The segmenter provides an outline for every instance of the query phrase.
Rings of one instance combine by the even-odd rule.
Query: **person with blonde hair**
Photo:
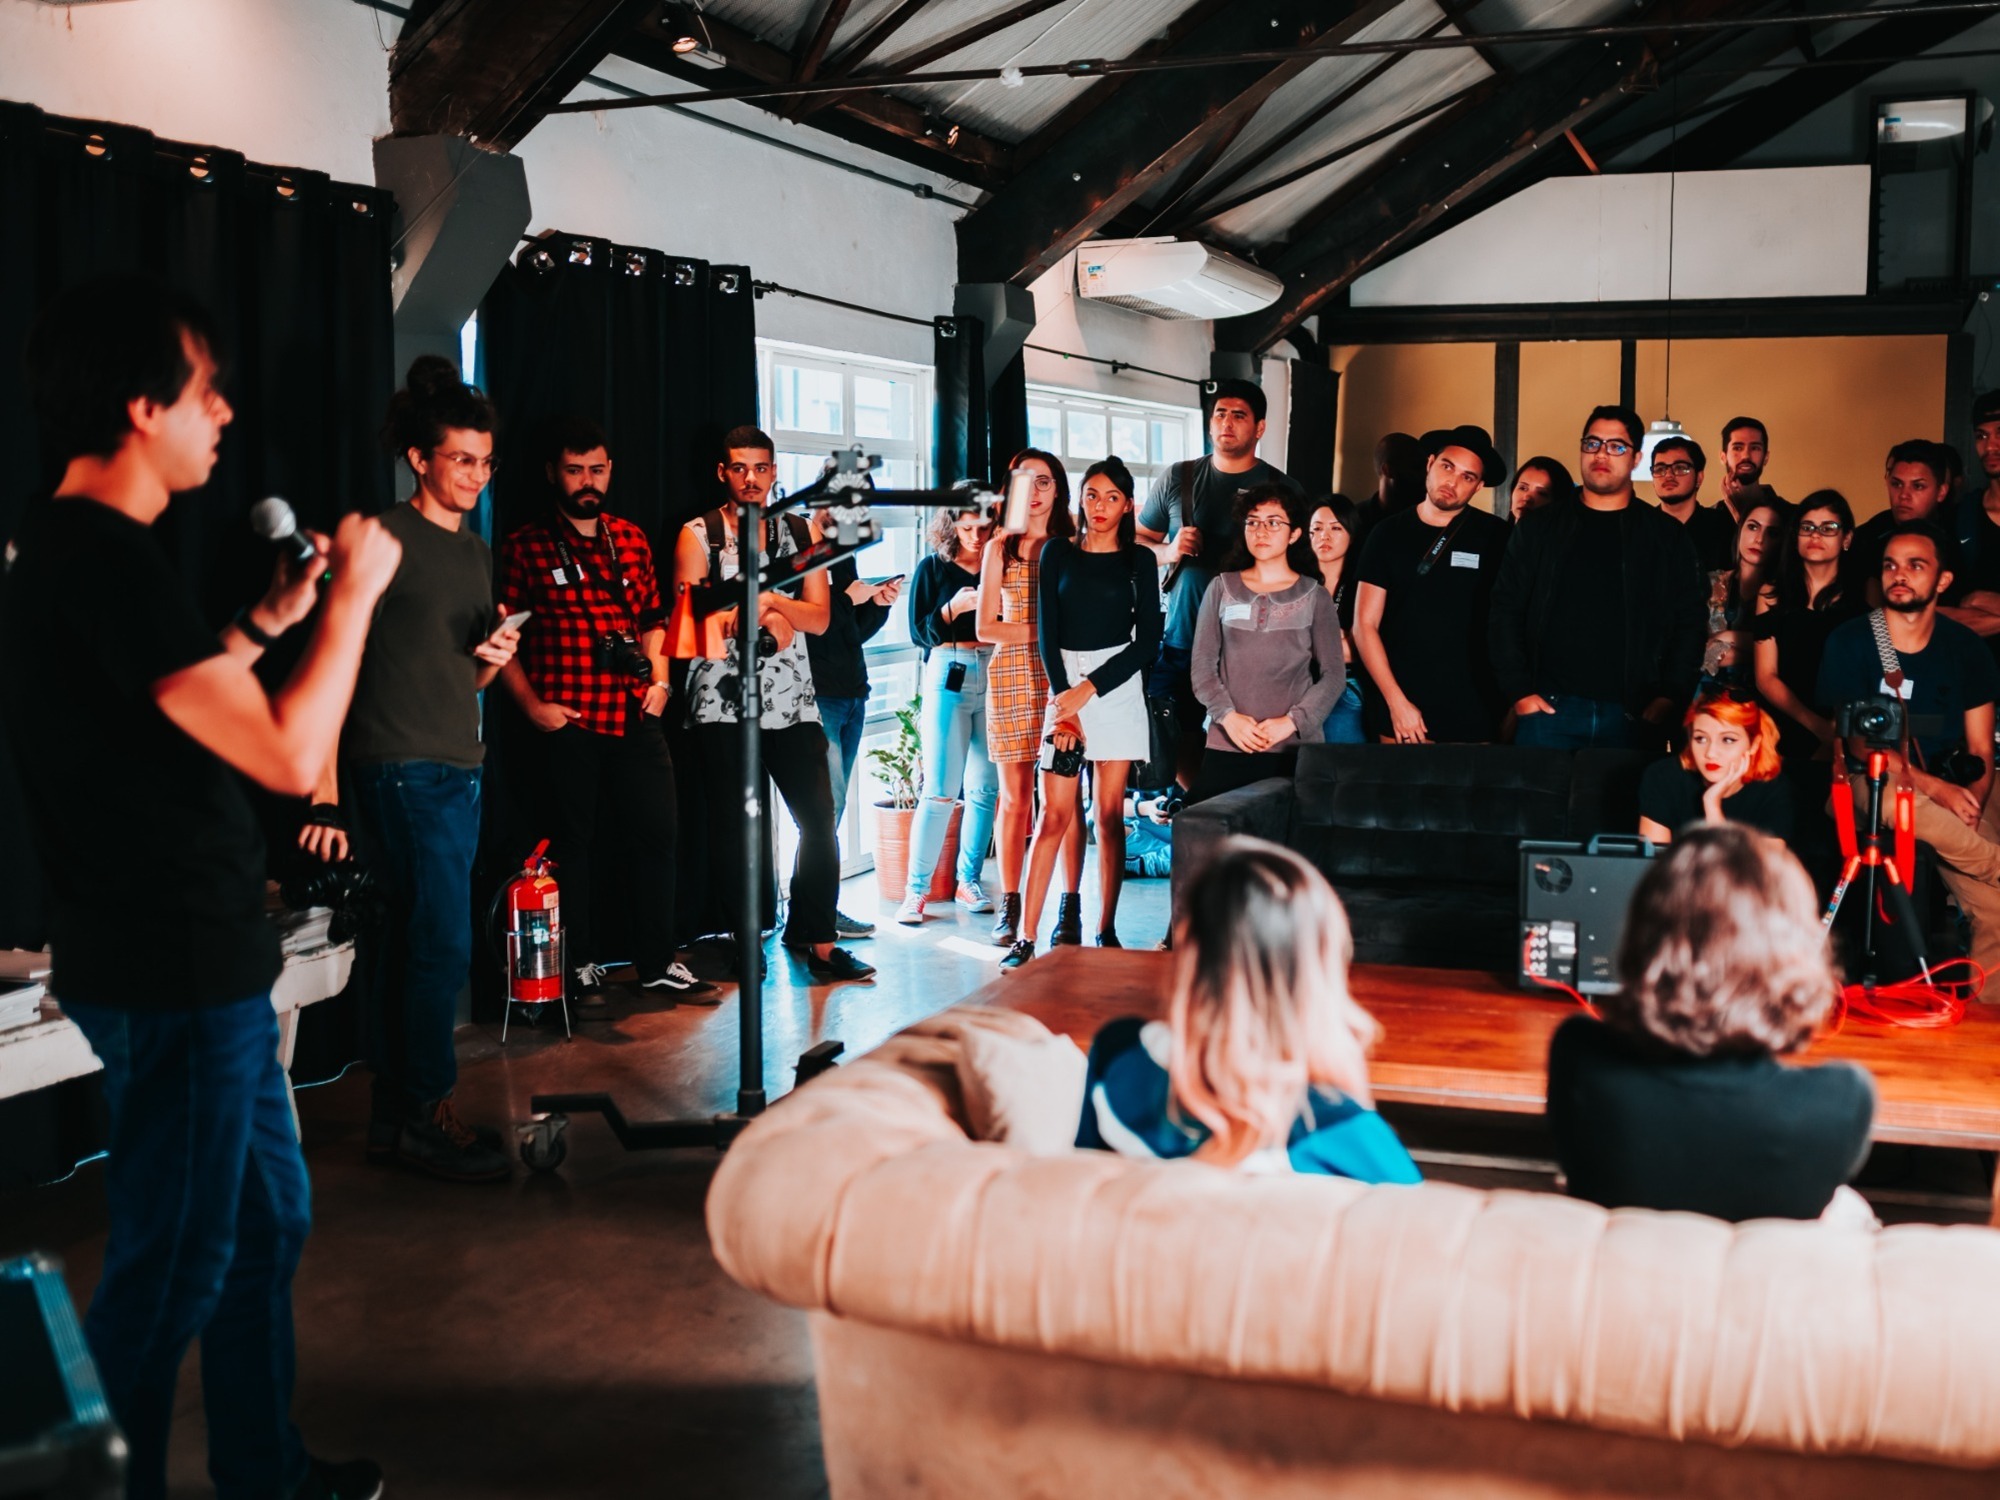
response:
[[[1365,1056],[1379,1028],[1348,990],[1353,942],[1344,910],[1327,880],[1301,856],[1267,842],[1239,836],[1226,841],[1190,883],[1174,937],[1174,974],[1166,1022],[1124,1018],[1107,1024],[1093,1041],[1078,1146],[1149,1159],[1187,1158],[1249,1171],[1317,1173],[1373,1182],[1415,1183],[1421,1176],[1393,1131],[1373,1109]]]
[[[1811,881],[1795,857],[1747,828],[1726,823],[1689,829],[1638,883],[1615,961],[1620,990],[1600,1000],[1601,1018],[1577,1015],[1557,1028],[1550,1050],[1546,1112],[1570,1195],[1608,1206],[1690,1211],[1728,1220],[1820,1217],[1867,1158],[1875,1095],[1870,1075],[1850,1062],[1798,1068],[1782,1060],[1804,1047],[1836,1003],[1839,985]]]
[[[1779,730],[1768,712],[1742,692],[1733,689],[1713,692],[1698,698],[1683,717],[1689,738],[1678,756],[1666,756],[1649,766],[1639,782],[1639,833],[1657,843],[1671,843],[1675,830],[1689,824],[1734,822],[1751,826],[1780,841],[1790,839],[1794,825],[1793,797],[1780,777]]]

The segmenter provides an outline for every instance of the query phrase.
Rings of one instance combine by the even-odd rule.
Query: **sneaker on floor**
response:
[[[926,895],[918,893],[912,893],[906,895],[896,911],[895,919],[899,924],[911,926],[921,925],[926,919]]]
[[[424,1105],[420,1116],[402,1124],[395,1153],[402,1163],[444,1180],[469,1183],[507,1180],[512,1174],[511,1161],[500,1146],[466,1124],[457,1115],[452,1100],[448,1097]]]
[[[650,991],[669,991],[694,1003],[718,1003],[705,997],[718,995],[718,986],[698,978],[684,964],[675,961],[658,973],[642,976],[639,981],[641,988]]]
[[[870,978],[876,971],[873,967],[857,959],[842,948],[834,947],[824,959],[808,951],[806,959],[808,970],[816,978],[838,981],[858,981]]]
[[[592,963],[584,963],[573,971],[573,987],[571,997],[573,1001],[592,995],[601,995],[609,973],[607,967]]]
[[[844,940],[865,938],[873,935],[876,930],[876,924],[849,915],[837,910],[835,916],[835,931],[838,938]]]
[[[368,1460],[356,1460],[338,1464],[309,1456],[307,1476],[293,1492],[292,1500],[378,1500],[386,1492],[380,1465]]]
[[[995,910],[995,904],[978,880],[961,880],[956,887],[956,902],[967,911],[973,913],[987,913]]]
[[[1014,942],[1000,962],[1000,968],[1007,970],[1017,969],[1031,960],[1034,955],[1034,944],[1032,939],[1022,938]]]

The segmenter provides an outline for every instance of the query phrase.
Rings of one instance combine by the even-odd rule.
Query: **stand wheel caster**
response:
[[[557,1169],[566,1158],[567,1146],[564,1135],[570,1120],[566,1114],[536,1114],[520,1128],[520,1158],[530,1170],[537,1173],[550,1173]]]

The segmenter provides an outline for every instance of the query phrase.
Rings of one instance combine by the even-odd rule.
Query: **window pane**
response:
[[[774,367],[776,426],[790,430],[841,435],[845,430],[842,378],[837,372],[779,364]]]
[[[1106,456],[1106,419],[1104,413],[1071,410],[1067,414],[1068,442],[1066,451],[1070,457],[1096,460]]]
[[[1182,422],[1154,420],[1151,425],[1154,449],[1152,459],[1154,463],[1164,465],[1182,461],[1185,456],[1185,426]]]
[[[1061,418],[1059,410],[1055,407],[1031,405],[1029,409],[1029,445],[1052,452],[1061,451]]]
[[[786,494],[794,493],[817,480],[822,473],[827,454],[804,454],[793,452],[782,452],[777,455],[778,479]]]
[[[1147,423],[1143,417],[1114,414],[1111,419],[1111,440],[1109,452],[1118,456],[1130,464],[1146,463],[1147,447]]]
[[[857,374],[854,381],[855,431],[858,437],[909,440],[913,435],[914,390],[911,384],[884,377]]]

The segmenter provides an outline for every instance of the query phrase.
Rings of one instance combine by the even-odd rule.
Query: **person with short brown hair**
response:
[[[1781,1061],[1804,1046],[1838,1000],[1839,982],[1809,876],[1787,851],[1744,826],[1725,823],[1687,829],[1637,886],[1620,940],[1616,965],[1620,989],[1600,1002],[1602,1017],[1576,1016],[1559,1026],[1550,1048],[1547,1113],[1569,1194],[1606,1206],[1692,1211],[1728,1220],[1819,1217],[1867,1157],[1874,1104],[1874,1085],[1865,1071],[1844,1061],[1804,1069]]]

